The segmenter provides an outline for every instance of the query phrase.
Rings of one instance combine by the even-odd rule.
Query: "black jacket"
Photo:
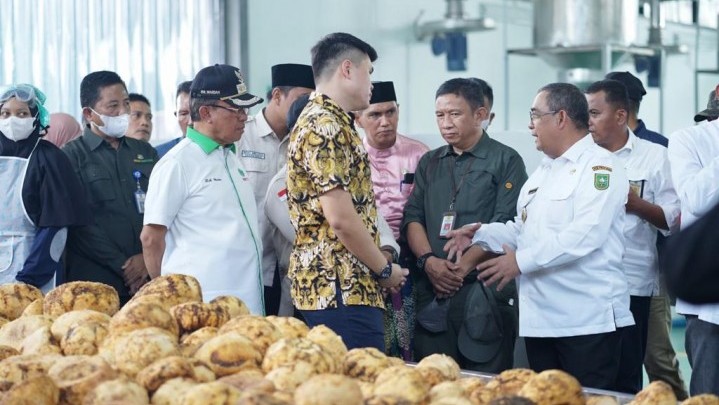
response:
[[[665,273],[667,288],[679,298],[692,303],[719,303],[719,204],[680,233],[669,238],[660,255],[660,268]]]

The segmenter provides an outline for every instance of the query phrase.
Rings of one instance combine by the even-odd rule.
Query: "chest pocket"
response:
[[[263,173],[269,171],[269,161],[265,153],[260,151],[246,150],[241,150],[239,156],[243,167],[249,172],[258,172]]]
[[[555,179],[554,183],[544,190],[544,198],[546,205],[546,209],[539,215],[544,215],[546,219],[546,223],[549,228],[560,230],[574,220],[574,192],[577,186],[579,174],[571,177],[565,176]],[[541,188],[537,192],[542,192]]]
[[[630,190],[634,192],[643,199],[652,203],[654,202],[654,198],[651,194],[648,182],[649,175],[650,174],[643,170],[631,169],[626,170],[627,175],[630,185]]]
[[[475,209],[478,203],[489,203],[494,204],[497,193],[497,181],[493,173],[480,169],[474,169],[467,173],[462,189],[466,189],[464,194],[468,193],[472,195],[473,201],[472,203]]]
[[[112,183],[112,178],[105,168],[95,164],[84,167],[83,174],[86,181],[91,200],[94,203],[102,203],[116,199],[116,191]]]

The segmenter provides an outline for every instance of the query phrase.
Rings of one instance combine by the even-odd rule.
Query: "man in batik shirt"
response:
[[[370,76],[377,53],[370,45],[349,34],[335,33],[322,38],[312,49],[312,64],[316,87],[290,136],[287,188],[290,216],[296,235],[288,270],[292,285],[293,302],[310,326],[324,324],[341,336],[348,348],[371,347],[384,351],[383,300],[380,288],[397,288],[404,283],[407,271],[388,261],[380,250],[377,232],[377,216],[369,163],[358,134],[352,125],[353,119],[349,112],[368,108],[372,86]]]

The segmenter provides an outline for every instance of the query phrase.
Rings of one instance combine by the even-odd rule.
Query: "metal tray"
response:
[[[604,390],[591,388],[583,388],[584,393],[590,395],[595,395],[608,396],[612,397],[616,399],[620,405],[627,404],[634,400],[634,396],[630,394]],[[474,371],[465,370],[461,370],[459,374],[463,377],[477,377],[487,382],[495,377],[495,374],[478,372]]]

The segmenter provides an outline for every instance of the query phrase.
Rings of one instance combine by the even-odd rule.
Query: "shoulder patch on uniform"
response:
[[[592,169],[593,171],[597,171],[601,170],[605,171],[612,172],[612,168],[607,166],[599,165],[595,166],[593,166]]]
[[[278,192],[277,195],[279,200],[282,201],[286,201],[287,199],[287,190],[288,189],[284,188]]]
[[[610,175],[608,174],[596,173],[594,175],[594,185],[597,190],[604,190],[608,189],[610,182]]]

